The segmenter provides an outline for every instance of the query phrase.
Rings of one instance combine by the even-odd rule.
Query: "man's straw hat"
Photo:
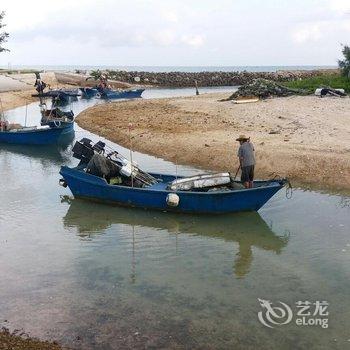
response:
[[[237,141],[242,141],[247,140],[250,138],[244,135],[240,135],[236,140]]]

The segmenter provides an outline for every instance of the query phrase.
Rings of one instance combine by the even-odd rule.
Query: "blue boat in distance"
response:
[[[47,98],[52,98],[53,103],[56,105],[66,105],[73,101],[77,100],[78,96],[80,96],[80,92],[79,89],[58,89],[54,90],[49,90],[46,92],[42,92],[38,94],[33,94],[32,97],[39,97],[40,99]]]
[[[55,127],[45,127],[41,128],[33,127],[25,127],[17,129],[0,131],[0,143],[16,144],[29,145],[42,145],[63,144],[71,142],[74,138],[74,128],[73,123],[69,123]]]
[[[107,88],[99,88],[99,94],[101,99],[124,99],[141,98],[141,96],[145,89],[139,89],[123,90],[117,91],[119,90],[114,90]]]
[[[255,181],[253,189],[237,189],[207,192],[197,191],[175,191],[169,190],[169,184],[176,179],[182,178],[171,175],[158,174],[154,173],[150,174],[160,182],[147,187],[140,188],[118,185],[112,185],[107,183],[106,179],[87,173],[83,170],[78,168],[70,168],[66,166],[62,166],[60,172],[64,180],[63,185],[68,186],[75,197],[82,198],[124,206],[165,211],[169,211],[198,214],[221,214],[245,211],[257,211],[276,193],[288,182],[285,179],[264,181]],[[179,199],[178,206],[169,206],[168,199],[170,194],[176,194]]]
[[[85,99],[90,99],[97,96],[98,92],[99,92],[97,88],[82,87],[78,89],[80,90],[82,94],[81,97]]]
[[[49,98],[60,98],[62,95],[62,98],[67,99],[70,97],[76,97],[80,96],[79,90],[77,89],[53,89],[45,92],[43,92],[36,94],[32,94],[32,97]]]

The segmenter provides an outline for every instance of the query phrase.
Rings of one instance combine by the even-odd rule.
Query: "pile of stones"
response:
[[[173,87],[194,87],[196,82],[199,87],[208,86],[237,86],[250,83],[257,79],[264,79],[280,82],[312,77],[322,74],[322,71],[318,70],[290,71],[262,72],[235,71],[229,72],[220,71],[212,72],[207,71],[203,72],[155,72],[107,70],[108,71],[102,72],[107,75],[108,79],[134,84],[152,85],[156,86]]]
[[[228,99],[229,100],[236,99],[242,97],[258,97],[262,99],[274,96],[279,96],[279,97],[295,95],[305,95],[309,93],[305,91],[298,89],[291,89],[282,85],[281,85],[274,81],[263,79],[255,79],[251,82],[243,85],[239,87],[237,91],[232,94]]]

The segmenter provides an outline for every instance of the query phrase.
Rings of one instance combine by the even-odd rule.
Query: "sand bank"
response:
[[[1,101],[0,108],[0,112],[2,107],[4,111],[18,107],[34,102],[38,100],[37,98],[33,98],[31,95],[36,93],[34,85],[36,78],[35,73],[27,73],[25,74],[0,74],[0,99]],[[47,73],[41,73],[42,78],[50,87],[54,88],[63,86],[57,82],[55,75],[52,71]]]
[[[34,102],[38,99],[31,96],[35,91],[26,90],[24,91],[15,91],[1,92],[0,95],[1,104],[0,105],[0,110],[1,112],[1,108],[5,111],[18,107]]]
[[[271,99],[248,104],[236,105],[229,101],[217,102],[229,94],[205,94],[193,97],[150,100],[140,100],[110,103],[93,107],[82,112],[77,119],[78,124],[86,129],[127,147],[129,146],[128,125],[133,123],[133,149],[182,164],[186,164],[213,170],[223,170],[235,173],[238,165],[237,152],[238,144],[235,140],[238,134],[248,134],[255,146],[257,162],[256,171],[257,178],[266,178],[274,175],[287,176],[297,184],[310,185],[316,188],[330,188],[338,190],[350,190],[350,98],[319,98],[312,96],[301,96]]]

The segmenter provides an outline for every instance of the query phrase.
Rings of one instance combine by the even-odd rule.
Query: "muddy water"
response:
[[[170,214],[112,207],[73,199],[69,190],[58,186],[59,169],[62,164],[72,165],[78,162],[71,158],[70,148],[47,148],[6,146],[0,145],[0,175],[2,182],[0,197],[0,325],[15,329],[22,328],[34,336],[58,341],[73,348],[91,349],[142,348],[230,349],[344,349],[350,346],[350,229],[350,197],[298,190],[289,201],[282,190],[258,213],[244,213],[217,217]],[[328,320],[328,329],[317,325],[297,325],[297,301],[328,301],[329,307],[318,312],[311,303],[311,310],[316,316],[307,316],[305,320],[320,318]],[[134,157],[145,170],[160,169],[165,172],[175,172],[175,165],[162,160],[136,153]],[[157,90],[146,93],[146,98],[186,94],[186,90]],[[39,122],[37,105],[29,105],[27,113],[27,125]],[[25,107],[8,112],[9,119],[24,123]],[[71,106],[76,113],[93,103],[80,100]],[[96,137],[76,126],[76,137]],[[262,308],[258,299],[269,300],[275,309]],[[189,174],[197,170],[179,166],[177,171]],[[258,314],[261,310],[265,326],[259,321]],[[127,156],[128,150],[118,147]],[[286,323],[290,311],[292,319]]]

